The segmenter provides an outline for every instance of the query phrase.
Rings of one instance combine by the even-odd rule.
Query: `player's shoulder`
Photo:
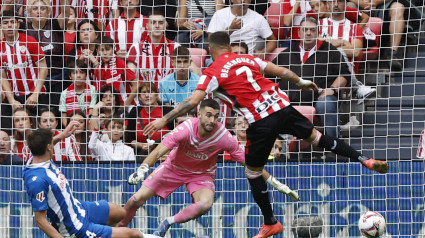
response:
[[[23,177],[25,184],[28,189],[48,183],[48,176],[45,168],[37,167],[39,168],[27,168],[24,170]]]

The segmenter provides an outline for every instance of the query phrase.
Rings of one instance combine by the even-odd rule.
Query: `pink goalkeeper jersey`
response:
[[[170,132],[162,142],[168,149],[172,150],[165,163],[170,163],[176,168],[197,174],[209,173],[214,175],[217,165],[217,156],[224,151],[228,151],[233,161],[241,162],[245,160],[244,152],[238,143],[226,128],[222,124],[218,122],[210,136],[203,138],[198,133],[199,118],[192,118],[179,125],[171,132]]]

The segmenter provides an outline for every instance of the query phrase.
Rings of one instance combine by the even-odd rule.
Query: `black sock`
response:
[[[254,199],[260,208],[262,212],[264,219],[264,224],[269,225],[271,225],[276,224],[277,220],[274,216],[273,212],[272,207],[269,200],[269,194],[267,186],[265,181],[263,177],[261,176],[254,179],[248,179],[249,182],[251,186],[251,191],[254,198]]]
[[[357,151],[355,150],[343,141],[337,138],[325,135],[322,135],[318,145],[319,147],[324,148],[331,151],[336,154],[341,155],[357,160],[361,162],[368,159],[367,157],[363,156]]]

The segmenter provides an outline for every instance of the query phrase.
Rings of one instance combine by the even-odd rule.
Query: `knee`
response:
[[[114,220],[118,220],[118,221],[123,219],[126,215],[126,210],[122,207],[115,204],[111,204],[110,202],[110,217]]]
[[[391,4],[390,9],[390,14],[391,16],[400,15],[404,14],[405,8],[406,7],[402,4],[398,2],[393,2],[395,3]]]
[[[208,212],[211,208],[213,203],[212,201],[201,201],[196,203],[197,209],[200,212],[198,213],[204,214]]]

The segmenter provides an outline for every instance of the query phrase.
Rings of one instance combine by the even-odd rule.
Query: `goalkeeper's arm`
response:
[[[128,179],[128,183],[131,185],[135,185],[139,183],[140,181],[144,180],[145,175],[149,170],[149,168],[155,164],[162,156],[169,152],[169,150],[164,144],[160,143],[145,159],[143,162],[137,170],[137,171],[130,175]]]

